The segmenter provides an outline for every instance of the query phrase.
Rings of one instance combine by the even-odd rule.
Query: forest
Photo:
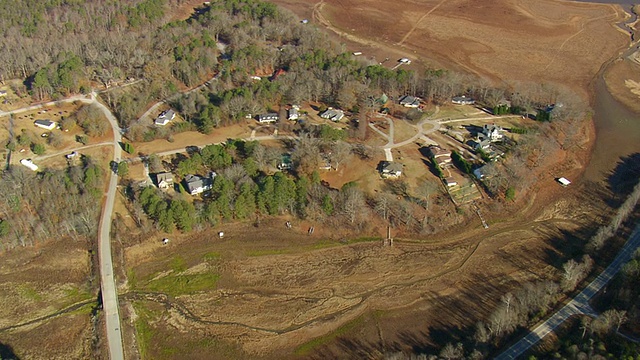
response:
[[[95,205],[102,199],[103,169],[88,157],[83,157],[81,165],[71,166],[63,170],[53,170],[49,169],[37,174],[20,167],[15,167],[10,171],[4,172],[0,179],[0,191],[3,195],[3,200],[0,204],[0,249],[4,250],[20,246],[30,246],[53,239],[68,238],[75,240],[84,240],[96,234],[100,208]]]

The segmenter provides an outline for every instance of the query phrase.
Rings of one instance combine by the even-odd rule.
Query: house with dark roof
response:
[[[503,129],[499,126],[494,124],[490,125],[485,124],[483,127],[482,132],[491,142],[495,142],[500,141],[503,139]]]
[[[211,177],[208,178],[197,175],[193,175],[189,174],[184,179],[184,185],[188,192],[192,195],[196,195],[202,193],[211,189],[213,182]]]
[[[159,126],[163,126],[165,125],[175,118],[175,111],[171,109],[164,111],[156,118],[154,123]]]
[[[412,108],[418,108],[420,104],[420,99],[416,97],[408,95],[405,95],[399,99],[399,103],[405,107]]]
[[[344,117],[344,113],[342,110],[336,109],[330,107],[319,115],[323,118],[328,119],[335,122],[339,121]]]
[[[278,170],[290,170],[292,167],[292,162],[291,155],[287,153],[283,154],[282,155],[280,161],[277,165]]]
[[[49,120],[35,120],[34,123],[35,126],[43,129],[50,130],[54,129],[57,125],[57,123],[53,121]]]
[[[165,190],[169,189],[173,185],[174,181],[173,174],[169,172],[161,172],[163,173],[158,173],[156,176],[158,188]]]
[[[399,178],[402,174],[403,165],[401,163],[390,161],[382,161],[379,165],[379,172],[383,178]]]
[[[279,119],[279,115],[276,113],[267,113],[263,114],[259,114],[257,117],[258,122],[261,123],[268,123],[275,122]]]

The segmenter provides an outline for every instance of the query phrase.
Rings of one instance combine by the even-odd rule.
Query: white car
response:
[[[402,58],[398,60],[400,63],[405,64],[411,64],[411,60],[407,58]]]

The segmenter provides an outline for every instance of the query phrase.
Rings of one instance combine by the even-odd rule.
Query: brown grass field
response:
[[[554,82],[585,92],[588,84],[603,63],[612,57],[628,40],[628,36],[612,24],[625,18],[623,10],[617,6],[552,0],[493,0],[480,2],[468,0],[427,0],[419,1],[403,0],[391,2],[368,0],[323,0],[318,2],[310,0],[279,0],[274,1],[302,17],[313,19],[317,25],[327,29],[345,43],[351,51],[363,51],[363,56],[373,57],[379,62],[389,56],[392,64],[399,56],[407,56],[426,66],[453,69],[482,76],[490,80],[510,83],[519,81]]]

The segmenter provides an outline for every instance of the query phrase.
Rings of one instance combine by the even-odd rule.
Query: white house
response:
[[[165,125],[175,118],[175,113],[172,109],[168,109],[170,110],[164,111],[155,119],[155,124],[160,126],[164,126]]]
[[[213,182],[211,178],[202,177],[197,175],[192,175],[190,174],[185,177],[184,181],[188,192],[192,195],[196,195],[204,192],[211,189]]]
[[[339,121],[344,117],[344,113],[342,110],[336,109],[329,107],[328,109],[323,112],[320,116],[325,119],[328,119],[335,122]]]
[[[499,126],[494,124],[492,125],[487,125],[486,123],[483,127],[482,133],[492,142],[502,141],[503,137],[503,129]]]
[[[288,110],[288,120],[295,120],[299,119],[299,115],[298,108],[295,106]]]
[[[401,176],[402,174],[403,165],[400,163],[387,161],[383,161],[380,165],[380,172],[382,177],[385,178],[397,178]]]
[[[405,95],[399,99],[399,103],[405,107],[412,108],[418,108],[420,104],[420,99],[416,97],[407,95]]]
[[[165,190],[170,188],[173,184],[174,179],[173,178],[173,174],[168,172],[164,172],[162,173],[158,173],[156,176],[157,180],[158,188]]]
[[[258,115],[257,119],[259,123],[268,123],[275,122],[279,119],[279,115],[276,113],[265,113],[267,114],[262,114]]]
[[[50,130],[54,129],[57,125],[57,123],[50,120],[36,120],[35,122],[34,120],[34,125],[38,127],[43,129]]]
[[[457,96],[452,98],[452,103],[460,105],[471,105],[475,104],[475,100],[469,97],[467,97],[463,95],[464,96]]]

